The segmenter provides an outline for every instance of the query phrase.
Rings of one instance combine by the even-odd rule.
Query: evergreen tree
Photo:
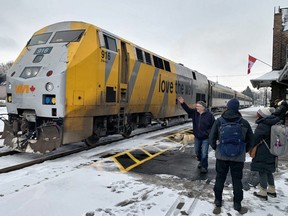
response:
[[[253,102],[254,101],[254,97],[252,92],[249,86],[247,86],[247,87],[242,93],[252,98]]]

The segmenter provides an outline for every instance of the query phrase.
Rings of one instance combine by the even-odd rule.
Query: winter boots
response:
[[[242,206],[241,203],[235,202],[234,202],[233,206],[235,210],[239,212],[242,215],[248,212],[248,208]],[[221,213],[222,201],[220,200],[215,199],[214,203],[215,205],[215,207],[213,211],[213,214],[219,214]]]
[[[275,186],[269,185],[267,191],[266,189],[261,187],[260,185],[259,188],[259,192],[254,192],[254,194],[255,196],[265,200],[268,200],[268,196],[272,197],[276,197],[277,195],[275,190]]]
[[[213,211],[213,214],[220,214],[221,213],[222,201],[220,200],[215,199],[214,203],[215,205],[215,207]]]
[[[241,203],[234,202],[234,209],[240,213],[240,214],[244,214],[248,212],[248,208],[244,207],[241,206]]]
[[[267,194],[268,196],[273,197],[275,198],[277,195],[275,190],[275,186],[269,185],[267,190]]]
[[[267,193],[267,189],[263,188],[260,186],[259,187],[259,192],[255,192],[253,193],[255,196],[260,198],[264,200],[268,200]]]
[[[202,174],[206,174],[208,171],[206,168],[202,167],[201,168],[200,173]]]

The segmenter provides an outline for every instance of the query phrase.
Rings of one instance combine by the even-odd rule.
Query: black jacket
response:
[[[255,130],[254,135],[254,141],[253,146],[261,142],[257,149],[255,157],[252,160],[251,167],[251,171],[266,172],[271,173],[275,172],[276,168],[276,156],[272,155],[269,150],[268,148],[262,140],[264,139],[269,147],[270,149],[270,144],[271,126],[277,123],[280,119],[277,117],[273,115],[272,115],[265,118],[261,118],[256,120],[256,124],[258,124],[258,125]]]
[[[241,123],[242,132],[244,136],[244,140],[246,144],[246,150],[241,155],[233,157],[227,157],[222,155],[217,147],[218,145],[217,140],[219,140],[219,131],[221,124],[220,120],[218,119],[215,121],[213,126],[212,127],[209,137],[209,143],[211,147],[215,150],[216,150],[215,155],[217,159],[224,160],[235,161],[240,162],[244,162],[246,157],[246,152],[248,152],[250,149],[253,143],[253,132],[250,125],[248,121],[242,118]],[[226,110],[222,115],[223,118],[227,121],[234,122],[238,120],[242,117],[241,113],[238,111],[230,110]]]
[[[190,108],[185,102],[181,104],[182,108],[188,113],[188,117],[191,118],[192,118],[193,126],[193,132],[195,137],[200,140],[204,140],[208,138],[212,126],[215,120],[214,116],[207,108],[201,115],[196,109]]]

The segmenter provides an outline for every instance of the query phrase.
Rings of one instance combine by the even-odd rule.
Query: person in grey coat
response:
[[[254,142],[253,146],[258,145],[255,157],[252,160],[251,167],[251,171],[257,171],[259,174],[259,180],[260,182],[259,191],[254,193],[255,196],[265,200],[269,199],[267,195],[272,197],[276,197],[276,194],[273,174],[276,170],[276,163],[277,157],[271,154],[268,148],[270,148],[270,144],[271,126],[275,124],[280,121],[280,118],[271,114],[269,108],[260,108],[257,112],[257,118],[256,122],[257,126],[254,133]]]
[[[240,121],[245,148],[241,154],[237,156],[229,157],[221,154],[218,141],[220,137],[219,132],[221,124],[219,117],[215,122],[212,127],[209,137],[209,142],[211,147],[215,150],[216,164],[216,181],[214,186],[215,204],[218,208],[222,206],[222,196],[224,185],[229,169],[231,174],[232,179],[233,189],[234,199],[233,197],[234,209],[242,214],[247,212],[249,210],[246,208],[241,206],[241,202],[243,199],[243,186],[242,181],[244,164],[246,156],[246,152],[250,150],[253,140],[253,132],[249,123],[247,120],[243,119],[241,114],[239,111],[239,103],[238,99],[234,98],[229,100],[227,104],[227,110],[221,115],[226,121],[233,122],[239,121],[240,118],[242,120]]]

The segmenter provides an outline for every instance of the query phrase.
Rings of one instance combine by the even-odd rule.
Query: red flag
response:
[[[252,56],[248,55],[248,69],[247,74],[250,74],[250,71],[253,65],[256,61],[257,59]]]

